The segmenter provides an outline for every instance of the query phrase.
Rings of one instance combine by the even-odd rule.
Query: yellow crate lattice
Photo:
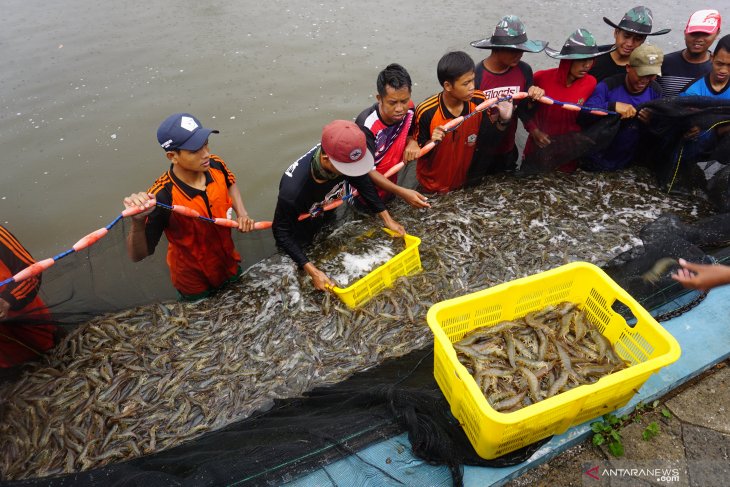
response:
[[[363,305],[387,287],[391,287],[398,277],[414,274],[422,269],[419,252],[420,238],[406,234],[404,238],[405,242],[405,249],[380,266],[373,270],[367,275],[346,288],[333,287],[333,291],[349,308],[356,308]],[[383,228],[385,232],[392,236],[397,235],[389,229]]]

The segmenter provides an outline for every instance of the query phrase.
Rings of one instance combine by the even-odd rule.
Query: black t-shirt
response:
[[[662,76],[657,80],[662,87],[663,97],[677,96],[689,83],[710,73],[712,68],[711,60],[697,64],[686,61],[682,55],[682,50],[666,54],[662,63]]]
[[[589,73],[596,78],[599,83],[604,79],[617,74],[626,74],[626,67],[624,66],[617,65],[611,56],[611,53],[607,53],[595,58],[594,64]]]
[[[356,188],[369,207],[376,213],[380,213],[386,209],[377,192],[368,174],[357,177],[342,176],[322,183],[315,181],[311,173],[311,162],[316,153],[319,146],[315,146],[286,170],[280,181],[278,198],[272,225],[272,230],[277,246],[285,252],[302,268],[309,260],[302,250],[295,236],[299,214],[311,212],[315,207],[339,198],[339,194],[331,194],[343,179]]]

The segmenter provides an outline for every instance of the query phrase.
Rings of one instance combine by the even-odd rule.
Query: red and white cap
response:
[[[695,11],[690,17],[686,26],[685,31],[686,34],[699,33],[713,34],[719,31],[721,24],[721,17],[718,11],[713,9]]]
[[[361,129],[353,121],[335,120],[324,127],[322,134],[321,144],[322,148],[338,172],[346,176],[355,177],[365,175],[374,168],[374,158],[368,149],[365,136]]]

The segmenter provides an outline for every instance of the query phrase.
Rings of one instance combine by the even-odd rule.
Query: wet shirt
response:
[[[495,98],[500,98],[520,92],[526,92],[529,87],[533,85],[533,73],[531,67],[521,60],[516,67],[511,67],[503,73],[494,73],[485,68],[483,61],[477,64],[475,82],[478,89],[483,91],[486,99]],[[511,152],[515,145],[515,138],[518,117],[524,123],[527,117],[527,110],[530,104],[515,101],[515,115],[506,129],[499,134],[502,138],[496,145],[487,148],[491,154],[505,154]]]
[[[296,237],[299,215],[305,213],[316,213],[318,209],[341,196],[340,192],[342,187],[341,183],[343,179],[356,188],[370,209],[377,213],[385,211],[385,206],[378,196],[374,186],[368,174],[357,177],[342,176],[320,183],[313,178],[311,170],[312,159],[318,152],[319,145],[313,148],[288,168],[284,173],[280,181],[278,198],[272,225],[272,230],[277,246],[289,255],[300,268],[310,261],[303,251]]]
[[[670,97],[678,95],[689,83],[710,73],[712,68],[711,60],[701,63],[691,63],[685,60],[682,55],[683,49],[666,55],[662,63],[662,74],[657,80],[662,88],[663,97]]]
[[[643,124],[636,118],[622,120],[619,130],[609,147],[604,151],[589,156],[589,169],[607,171],[611,171],[621,169],[629,165],[637,150]],[[586,103],[587,106],[615,111],[616,103],[619,102],[629,104],[635,107],[661,97],[662,91],[658,83],[654,80],[641,93],[630,93],[625,84],[626,74],[610,77],[598,83],[593,93]],[[584,124],[596,121],[596,116],[581,112],[579,116],[579,121]]]
[[[619,74],[626,74],[626,69],[625,65],[617,65],[609,52],[595,58],[595,61],[589,73],[591,75],[599,82],[609,77]]]
[[[168,241],[167,261],[174,287],[184,295],[195,295],[219,287],[238,272],[240,257],[234,246],[230,228],[204,222],[196,218],[179,215],[158,207],[146,218],[145,231],[149,255],[153,253],[164,231]],[[156,200],[167,205],[181,205],[196,210],[200,215],[210,218],[229,218],[232,210],[232,201],[227,189],[235,183],[235,177],[221,158],[211,154],[209,170],[205,172],[206,190],[198,190],[181,181],[172,171],[172,167],[157,180],[148,191],[155,195]]]
[[[427,154],[418,160],[416,173],[419,182],[428,192],[448,192],[463,186],[476,149],[478,136],[482,119],[482,113],[478,113],[467,120],[451,132],[447,133],[439,144]],[[444,104],[441,92],[428,98],[416,108],[416,126],[414,134],[418,143],[421,147],[428,142],[434,129],[447,123],[457,117],[450,113]],[[475,92],[474,97],[467,103],[463,103],[463,109],[460,115],[464,116],[474,111],[477,105],[486,100],[481,92]]]

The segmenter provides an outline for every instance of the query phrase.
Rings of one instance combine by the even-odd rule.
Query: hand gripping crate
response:
[[[346,288],[333,287],[333,291],[349,308],[355,308],[364,304],[384,289],[392,286],[394,281],[401,276],[406,276],[422,270],[419,251],[421,240],[417,237],[407,234],[404,236],[405,242],[405,249],[380,266],[373,270],[365,276]],[[398,235],[386,228],[382,229],[392,237]]]
[[[562,434],[569,428],[615,410],[625,405],[652,373],[677,360],[681,352],[677,342],[641,305],[599,268],[589,263],[575,262],[555,269],[506,283],[471,294],[434,304],[428,312],[427,321],[434,335],[434,374],[437,382],[475,450],[482,458],[493,459],[554,434]],[[619,356],[632,364],[628,368],[603,377],[595,383],[578,387],[510,413],[499,413],[492,408],[473,378],[458,360],[452,344],[472,329],[522,317],[529,313],[564,301],[578,303],[587,313],[588,318],[613,345]],[[636,324],[632,326],[611,308],[617,299],[627,306],[636,318]]]

